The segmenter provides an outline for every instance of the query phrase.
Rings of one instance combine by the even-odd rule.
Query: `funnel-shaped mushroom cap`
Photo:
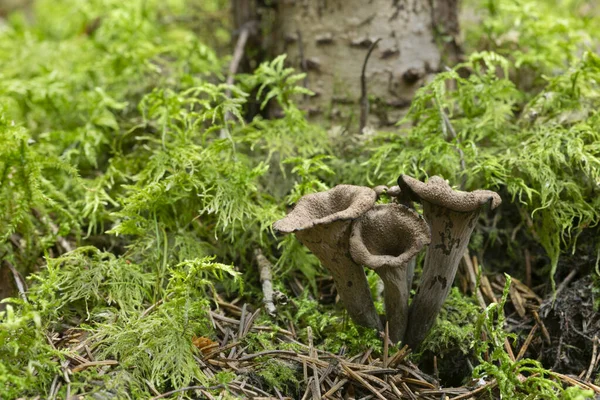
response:
[[[398,342],[404,337],[408,316],[408,304],[409,294],[407,266],[420,250],[431,241],[430,229],[426,221],[413,210],[405,206],[393,203],[377,205],[353,222],[350,240],[350,253],[355,262],[375,270],[384,283],[384,297],[387,320],[389,324],[389,335],[393,342]]]
[[[424,201],[458,212],[470,212],[474,211],[489,202],[492,210],[501,204],[501,198],[497,193],[487,190],[477,190],[470,192],[459,191],[452,189],[450,185],[442,178],[438,176],[433,176],[425,183],[406,175],[401,175],[398,179],[398,184],[404,194],[409,196],[411,200],[420,202]]]
[[[285,233],[289,233],[308,229],[318,225],[330,223],[335,221],[355,219],[371,208],[376,202],[376,192],[368,187],[349,185],[338,185],[328,191],[311,194],[302,197],[298,202],[293,210],[284,218],[274,223],[273,228],[277,231]]]
[[[324,267],[328,269],[333,279],[339,295],[350,316],[357,324],[382,330],[382,324],[374,306],[365,273],[363,268],[352,260],[349,251],[349,240],[352,221],[371,208],[376,200],[376,192],[369,188],[349,185],[339,185],[328,191],[303,196],[297,203],[295,208],[284,218],[274,223],[273,228],[277,231],[284,233],[290,233],[294,232],[298,240],[313,252],[319,259]]]
[[[414,211],[400,204],[381,204],[373,207],[354,222],[350,239],[350,252],[354,260],[358,263],[373,269],[384,267],[403,268],[425,245],[430,243],[431,239],[430,229],[425,220]]]

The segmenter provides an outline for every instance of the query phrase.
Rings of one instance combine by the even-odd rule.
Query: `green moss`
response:
[[[289,363],[281,360],[271,358],[262,361],[257,373],[257,374],[262,377],[270,388],[275,388],[286,393],[293,392],[298,392],[300,384],[301,372],[295,367]]]
[[[460,292],[457,288],[453,288],[437,318],[436,323],[423,343],[420,352],[429,351],[441,358],[447,353],[458,349],[464,354],[470,354],[472,342],[475,338],[475,324],[481,312],[480,308],[475,304],[474,300],[464,296]]]

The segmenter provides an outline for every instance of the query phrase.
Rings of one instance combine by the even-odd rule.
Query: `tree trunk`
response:
[[[262,49],[269,58],[282,53],[288,53],[287,61],[290,65],[307,73],[306,86],[317,95],[307,99],[303,106],[312,118],[329,120],[334,124],[346,126],[351,131],[358,131],[361,112],[368,111],[367,126],[379,129],[394,125],[404,113],[418,87],[446,64],[453,64],[459,58],[457,0],[279,0],[276,9],[263,6],[267,2],[255,0],[254,17],[244,16],[261,21]],[[248,9],[248,0],[237,0],[234,4],[235,24],[241,27],[242,19],[235,3],[247,3],[240,10]],[[361,74],[369,48],[377,41],[365,67],[364,84],[361,86]]]

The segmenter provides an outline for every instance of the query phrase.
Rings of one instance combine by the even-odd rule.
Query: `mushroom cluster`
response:
[[[287,216],[273,224],[274,230],[281,233],[295,233],[298,240],[311,250],[331,274],[341,300],[353,320],[359,325],[382,330],[383,324],[374,307],[363,266],[374,270],[384,283],[385,320],[389,325],[389,338],[395,342],[403,341],[414,349],[419,346],[431,328],[451,288],[460,260],[466,249],[480,212],[485,205],[495,208],[502,202],[497,193],[486,190],[467,192],[453,190],[443,178],[434,175],[425,183],[402,174],[398,179],[398,185],[390,188],[379,186],[373,189],[350,185],[339,185],[330,190],[304,196]],[[417,254],[427,245],[422,277],[416,294],[409,308],[409,297]],[[387,204],[375,204],[378,196],[383,194],[390,196],[394,201]],[[414,210],[413,202],[422,203],[423,217]]]

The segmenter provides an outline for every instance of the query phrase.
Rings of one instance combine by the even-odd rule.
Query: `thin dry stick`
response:
[[[417,400],[417,398],[413,392],[410,389],[407,384],[403,381],[401,381],[400,384],[405,392],[406,392],[411,400]]]
[[[267,312],[271,316],[276,316],[276,308],[273,301],[272,269],[272,265],[270,261],[263,255],[261,249],[256,249],[254,254],[259,271],[260,281],[262,286],[263,298],[263,303]]]
[[[388,367],[388,361],[389,341],[389,323],[390,322],[386,321],[385,330],[384,342],[383,363],[384,367]]]
[[[476,397],[474,396],[497,384],[496,380],[494,379],[481,386],[474,390],[464,394],[452,398],[452,400],[460,400],[474,398]]]
[[[93,366],[117,365],[119,364],[119,362],[115,360],[103,360],[101,361],[96,361],[86,362],[81,364],[77,366],[72,369],[72,372],[78,372]]]
[[[143,379],[150,390],[154,395],[155,396],[160,396],[161,394],[161,393],[157,391],[153,384],[147,379]]]
[[[311,387],[313,380],[312,376],[307,382],[307,386],[304,394],[301,400],[306,400],[308,399],[311,392],[312,392]]]
[[[306,89],[308,86],[308,81],[307,68],[307,64],[304,53],[304,51],[303,40],[300,29],[296,31],[298,43],[298,48],[300,60],[300,65],[301,69],[305,74],[303,81],[303,85]],[[306,97],[306,94],[304,94],[303,97]]]
[[[242,26],[235,48],[231,63],[230,64],[226,83],[231,87],[234,83],[235,75],[238,69],[243,56],[245,47],[250,34],[252,23],[248,22]],[[220,132],[220,139],[229,139],[233,141],[227,127],[227,123],[232,117],[230,112],[226,112],[224,119],[224,127]],[[226,97],[230,98],[232,94],[231,88],[228,87],[225,93]]]
[[[220,384],[215,386],[210,387],[200,386],[191,386],[185,387],[167,392],[162,394],[158,396],[153,397],[149,400],[157,400],[163,398],[168,397],[176,393],[177,393],[194,390],[200,390],[202,391],[219,389],[224,387],[224,385]]]
[[[362,133],[367,123],[368,116],[369,112],[369,103],[367,90],[366,71],[367,64],[371,54],[381,38],[378,38],[373,42],[369,48],[362,67],[361,76],[361,92],[360,105],[361,109],[359,133]]]
[[[8,261],[4,260],[4,264],[10,269],[19,292],[19,294],[23,301],[28,302],[27,296],[26,293],[26,288],[18,272],[14,266]]]
[[[577,273],[578,273],[578,269],[576,268],[572,270],[571,270],[569,274],[567,276],[561,283],[558,287],[554,295],[554,298],[557,298],[559,294],[563,291],[574,278]]]
[[[463,261],[467,267],[468,272],[472,281],[476,282],[475,267],[468,254],[468,251],[466,251],[463,257]],[[486,304],[482,294],[480,288],[476,288],[476,296],[479,304],[481,308],[485,310],[487,308],[487,304]],[[515,362],[515,357],[512,348],[508,339],[505,339],[504,346],[511,360]]]
[[[399,398],[401,399],[403,397],[401,392],[400,391],[396,386],[394,383],[390,383],[393,393]]]
[[[386,400],[376,389],[358,374],[345,365],[345,363],[340,364],[342,367],[347,373],[350,377],[359,382],[372,393],[377,397],[382,400]]]
[[[598,336],[595,335],[593,339],[593,349],[589,367],[585,376],[584,381],[586,382],[590,381],[592,373],[595,367],[597,361],[598,343]]]
[[[534,325],[524,343],[519,351],[518,356],[517,354],[516,360],[520,360],[524,355],[532,340],[536,331],[537,331],[538,325],[536,325],[538,324]]]
[[[319,383],[318,368],[314,363],[312,367],[313,369],[313,386],[311,390],[313,395],[313,399],[318,400],[321,398],[320,384]],[[307,328],[307,333],[309,345],[309,356],[312,358],[318,359],[317,353],[314,349],[313,344],[313,334],[312,329],[309,325]]]
[[[504,342],[504,344],[505,350],[506,350],[511,361],[516,361],[516,358],[513,351],[509,341],[507,337]]]
[[[571,377],[554,371],[550,371],[550,375],[554,376],[559,379],[563,382],[568,384],[572,386],[578,386],[585,390],[593,390],[597,393],[600,393],[600,387],[597,386],[591,383],[587,383],[581,382]]]
[[[457,144],[456,148],[460,158],[461,169],[463,173],[463,177],[461,183],[461,189],[464,189],[466,182],[466,177],[464,174],[466,170],[466,166],[464,158],[464,153],[460,147],[461,143],[460,139],[457,134],[453,127],[449,118],[443,109],[442,105],[438,106],[441,115],[444,122],[443,129],[444,133],[446,133],[446,126],[450,133],[452,138],[456,140]]]
[[[525,283],[530,289],[532,285],[532,272],[531,257],[530,253],[528,249],[525,249],[525,254],[524,252],[525,258],[526,275],[526,279]]]
[[[532,309],[532,314],[537,324],[541,329],[544,338],[547,344],[551,344],[551,339],[549,333],[547,329],[541,320],[537,311],[533,310]]]
[[[467,268],[468,275],[472,285],[472,289],[476,296],[478,303],[482,309],[485,309],[487,306],[484,299],[480,289],[477,285],[477,278],[474,265],[471,259],[467,249],[463,257],[463,261]]]
[[[243,332],[243,336],[246,336],[252,327],[256,318],[261,311],[261,309],[260,308],[250,315],[251,316],[247,319]]]
[[[411,352],[408,346],[409,345],[406,345],[396,353],[389,361],[387,366],[385,367],[394,367],[404,360],[410,353]]]

